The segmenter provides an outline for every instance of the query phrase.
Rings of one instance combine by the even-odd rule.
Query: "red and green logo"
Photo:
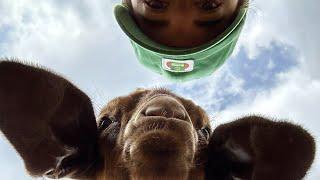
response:
[[[167,64],[167,68],[168,66],[171,70],[178,71],[185,71],[189,66],[189,64],[185,63],[170,62],[165,63]]]
[[[163,59],[162,61],[162,65],[163,69],[168,70],[166,71],[177,72],[189,72],[193,70],[194,62],[193,60],[179,60]]]

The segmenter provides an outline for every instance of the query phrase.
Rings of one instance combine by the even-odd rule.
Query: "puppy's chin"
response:
[[[176,179],[180,179],[182,180],[187,179],[188,173],[192,165],[194,153],[189,146],[187,142],[176,136],[174,132],[162,131],[157,131],[147,132],[139,137],[137,140],[132,143],[129,149],[129,157],[128,161],[130,173],[133,179]]]

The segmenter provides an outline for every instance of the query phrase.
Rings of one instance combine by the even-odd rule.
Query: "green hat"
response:
[[[231,54],[233,51],[245,21],[247,10],[247,6],[241,7],[237,16],[231,25],[221,34],[213,40],[203,45],[193,48],[184,49],[165,46],[155,42],[146,36],[137,25],[130,13],[130,11],[125,5],[116,5],[114,11],[117,22],[130,39],[137,57],[141,64],[155,72],[160,74],[172,80],[181,81],[185,81],[199,78],[210,75],[220,67]]]

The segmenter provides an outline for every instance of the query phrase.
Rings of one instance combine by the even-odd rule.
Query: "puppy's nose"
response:
[[[145,114],[147,116],[160,116],[170,118],[175,118],[183,120],[187,119],[186,118],[186,114],[185,110],[181,104],[175,99],[173,97],[165,96],[160,96],[153,99],[146,105]]]

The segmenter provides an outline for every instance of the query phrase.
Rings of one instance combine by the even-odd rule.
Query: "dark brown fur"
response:
[[[207,179],[226,180],[235,177],[244,179],[265,180],[297,180],[303,178],[311,165],[315,154],[315,144],[311,135],[301,127],[287,122],[276,122],[259,116],[250,116],[242,118],[230,123],[219,126],[211,133],[208,115],[198,106],[191,101],[176,95],[165,89],[153,89],[149,90],[139,89],[129,95],[116,98],[108,103],[102,111],[96,121],[90,100],[84,93],[69,82],[57,75],[42,69],[15,62],[0,61],[0,129],[21,156],[30,175],[38,177],[43,176],[54,178],[70,177],[77,179],[91,179],[95,180],[114,179],[118,180],[137,179]]]

